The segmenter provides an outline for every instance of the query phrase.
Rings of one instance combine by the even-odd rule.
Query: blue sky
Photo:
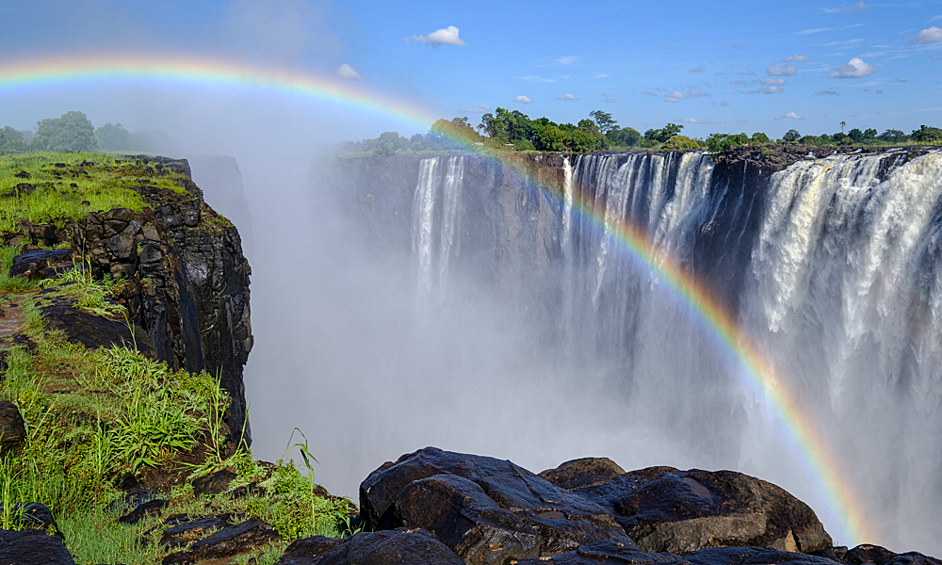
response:
[[[111,50],[211,55],[355,81],[361,88],[413,101],[446,118],[466,116],[477,125],[482,112],[501,106],[563,122],[576,122],[598,108],[611,113],[619,123],[643,131],[669,122],[683,123],[688,135],[704,136],[711,132],[764,131],[775,138],[792,128],[811,134],[839,131],[842,120],[850,127],[912,130],[921,124],[942,125],[942,0],[895,2],[630,2],[626,1],[550,2],[410,2],[286,0],[181,1],[49,0],[7,0],[0,8],[0,62],[38,55]],[[60,89],[23,96],[0,95],[0,123],[25,128],[59,110],[84,109],[95,122],[122,121],[129,129],[152,127],[157,113],[139,103],[140,93],[118,87],[107,93]],[[421,129],[412,124],[378,123],[365,118],[337,136],[349,138],[371,137],[392,126],[407,135]]]

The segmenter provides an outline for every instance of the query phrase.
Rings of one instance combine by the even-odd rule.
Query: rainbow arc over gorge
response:
[[[36,90],[81,87],[107,87],[140,81],[152,81],[182,86],[252,87],[347,107],[398,119],[426,129],[437,117],[426,110],[409,102],[381,96],[353,84],[285,69],[268,69],[225,60],[187,56],[177,57],[142,55],[91,56],[48,56],[32,60],[0,61],[0,100]],[[876,542],[860,500],[833,453],[816,432],[813,421],[796,396],[739,328],[736,320],[711,293],[679,264],[651,244],[646,233],[624,220],[613,231],[624,251],[662,280],[675,296],[701,319],[716,339],[738,362],[746,379],[763,393],[791,437],[799,446],[808,466],[821,483],[847,537],[843,543]],[[600,228],[604,226],[605,211],[575,189],[572,210]],[[496,159],[520,174],[536,181],[518,161],[469,144],[468,151]],[[564,197],[561,186],[536,183],[547,196],[560,204]]]

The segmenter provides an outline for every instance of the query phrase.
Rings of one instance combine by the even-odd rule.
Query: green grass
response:
[[[145,164],[141,160],[106,154],[38,152],[0,156],[0,196],[0,211],[0,233],[17,232],[19,222],[27,220],[35,224],[51,224],[61,228],[70,220],[84,219],[89,212],[102,211],[123,207],[139,212],[144,208],[144,201],[135,188],[150,186],[168,190],[185,195],[189,194],[186,190],[187,177],[177,169],[164,168],[158,171],[153,164]],[[31,195],[15,187],[25,183],[33,185],[36,189]]]

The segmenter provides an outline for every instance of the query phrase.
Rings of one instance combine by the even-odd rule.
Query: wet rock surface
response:
[[[626,472],[611,459],[605,458],[582,458],[565,462],[556,468],[541,472],[539,475],[555,485],[570,491],[606,483]]]
[[[226,527],[192,544],[188,550],[172,553],[162,560],[163,565],[172,565],[196,563],[232,557],[258,548],[268,544],[279,537],[277,533],[270,525],[258,520],[251,519],[238,524]]]
[[[579,490],[580,494],[611,506],[617,515],[617,520],[644,551],[653,552],[665,551],[687,553],[712,546],[762,546],[790,552],[808,552],[832,546],[831,540],[814,513],[808,506],[779,487],[756,478],[729,471],[710,472],[698,470],[682,471],[668,467],[654,467],[624,474],[604,484]]]
[[[4,453],[8,450],[22,444],[26,437],[26,431],[24,421],[20,412],[16,404],[6,401],[0,401],[0,453]]]
[[[12,504],[10,512],[11,523],[18,529],[34,529],[61,536],[58,525],[48,507],[40,503],[34,502],[17,502]],[[3,514],[5,510],[3,503],[0,503],[0,514]]]
[[[52,278],[62,273],[72,269],[75,265],[73,261],[74,250],[58,249],[54,250],[34,250],[15,256],[9,269],[9,276],[16,276],[25,278],[29,280],[37,280],[45,278]]]
[[[47,535],[45,532],[37,530],[28,530],[18,531],[0,530],[0,563],[7,565],[74,565],[74,561],[59,537]]]
[[[333,546],[322,538],[313,538],[298,541],[287,550],[283,559],[276,565],[346,565],[350,564],[365,565],[462,565],[464,562],[430,532],[419,529],[400,528],[395,530],[378,532],[359,533]]]
[[[507,511],[538,533],[540,554],[545,555],[567,551],[584,544],[599,541],[613,541],[628,544],[633,543],[615,521],[611,509],[558,487],[539,476],[508,461],[473,455],[459,454],[430,447],[402,457],[395,463],[389,463],[373,472],[360,486],[360,508],[366,529],[389,529],[404,525],[403,516],[418,516],[409,501],[412,495],[421,496],[423,492],[406,490],[412,483],[438,475],[451,475],[463,478],[477,485],[496,506],[487,508],[490,516],[500,517],[502,536],[515,532],[522,536],[527,532],[495,511],[499,509]],[[464,519],[475,516],[484,523],[485,514],[476,510],[484,508],[478,495],[458,499],[458,481],[451,481],[451,495],[438,494],[443,500],[447,499],[463,505],[466,499],[469,508],[463,509]],[[430,514],[422,517],[433,522],[446,519],[446,515],[436,516]],[[530,546],[519,537],[520,548]],[[468,486],[461,486],[466,493],[472,491]],[[440,480],[439,487],[447,484]]]

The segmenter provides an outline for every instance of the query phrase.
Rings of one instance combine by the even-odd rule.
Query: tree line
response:
[[[129,132],[119,123],[108,123],[96,129],[84,113],[79,111],[70,111],[57,118],[42,119],[38,122],[35,130],[17,130],[9,126],[0,129],[0,154],[34,151],[87,152],[135,152],[150,153],[158,151],[173,151],[175,144],[165,132],[140,131]]]
[[[642,134],[631,127],[621,127],[610,113],[596,110],[576,124],[566,123],[558,124],[545,117],[532,119],[520,111],[498,108],[492,113],[484,113],[478,126],[473,126],[467,117],[437,120],[426,134],[417,134],[407,139],[396,132],[385,132],[378,138],[341,144],[340,153],[365,153],[384,155],[400,152],[430,152],[466,149],[468,144],[498,151],[530,151],[586,153],[596,151],[613,151],[639,149],[658,150],[707,150],[719,153],[744,145],[763,146],[782,143],[815,146],[942,144],[942,129],[923,125],[909,134],[891,128],[880,134],[873,128],[864,129],[854,128],[844,133],[845,123],[841,121],[841,131],[833,134],[803,135],[796,130],[790,130],[780,139],[772,139],[763,132],[748,134],[713,133],[705,138],[693,138],[682,135],[683,125],[670,122],[661,128],[649,129]]]

